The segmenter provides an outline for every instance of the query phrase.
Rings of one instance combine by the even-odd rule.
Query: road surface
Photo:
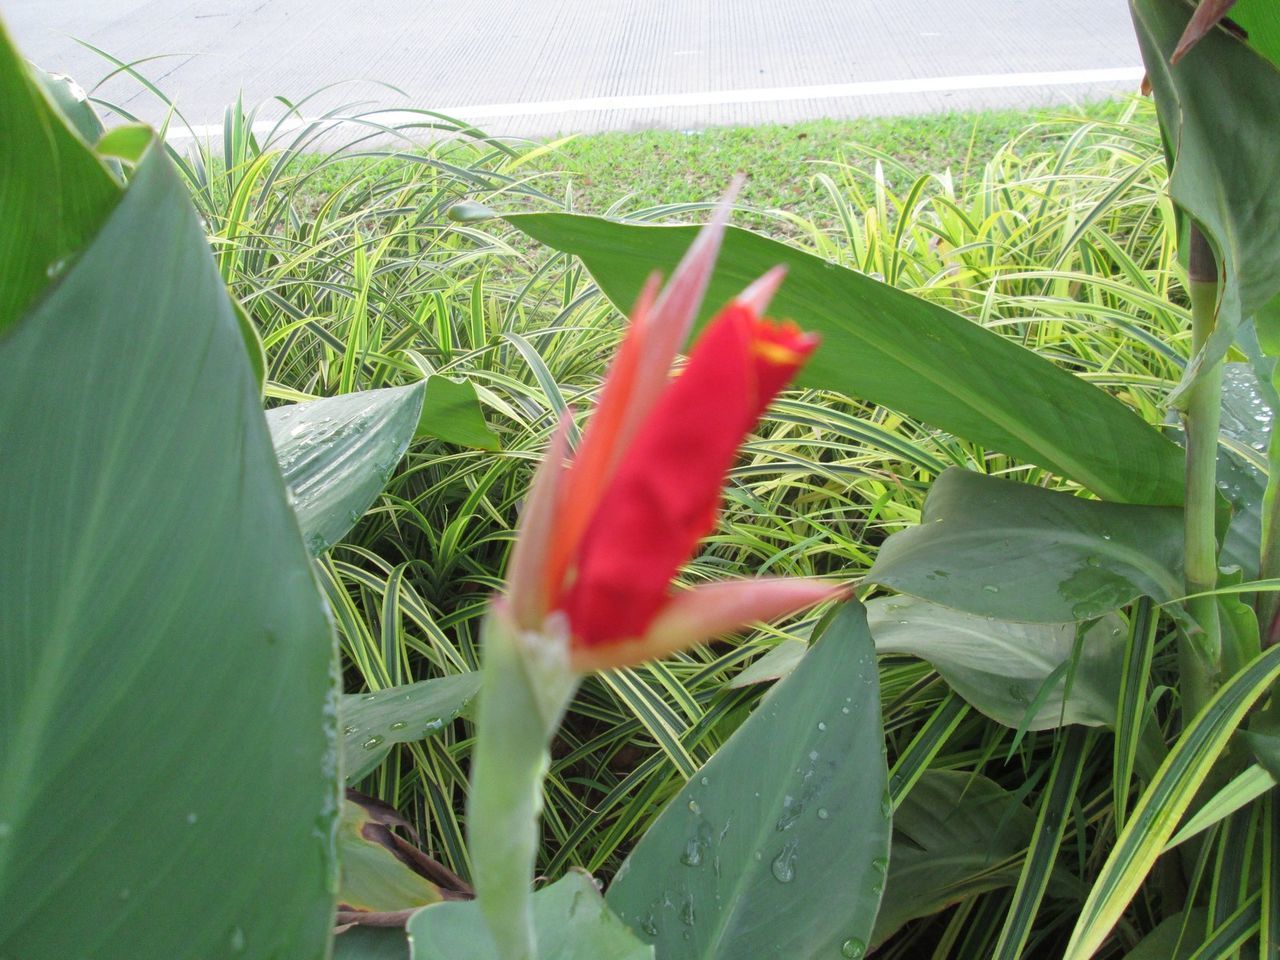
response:
[[[1136,89],[1141,65],[1124,0],[357,0],[0,0],[0,14],[27,57],[51,71],[70,74],[89,89],[113,68],[77,38],[127,62],[147,60],[137,68],[167,94],[197,131],[220,125],[223,109],[241,90],[250,104],[280,95],[296,101],[329,87],[303,106],[309,116],[342,103],[435,109],[475,123],[494,134],[527,137],[602,130],[667,129],[1068,103]],[[166,106],[134,80],[116,76],[96,93],[152,124],[164,119]]]

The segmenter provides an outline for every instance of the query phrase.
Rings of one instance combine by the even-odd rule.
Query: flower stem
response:
[[[1184,420],[1187,441],[1185,521],[1185,584],[1189,595],[1212,590],[1217,586],[1216,484],[1223,364],[1221,360],[1200,371],[1189,391]],[[1222,657],[1222,635],[1216,596],[1189,599],[1186,608],[1201,630],[1184,637],[1178,651],[1184,712],[1187,721],[1210,699]],[[1189,290],[1192,312],[1192,355],[1197,357],[1215,328],[1218,274],[1213,251],[1197,226],[1191,225],[1189,265]]]
[[[537,956],[532,913],[532,879],[537,857],[543,781],[549,766],[548,744],[577,686],[578,677],[569,670],[563,648],[568,638],[524,637],[496,610],[486,619],[483,637],[483,682],[479,698],[467,823],[468,844],[477,898],[499,956],[507,960],[534,960]]]

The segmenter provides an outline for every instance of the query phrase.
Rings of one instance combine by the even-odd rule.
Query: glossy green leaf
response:
[[[498,438],[487,426],[474,385],[468,380],[453,380],[441,375],[431,375],[426,382],[426,391],[421,418],[416,435],[433,437],[459,445],[488,450],[498,450]]]
[[[843,607],[797,668],[772,689],[748,720],[667,805],[628,858],[608,892],[608,903],[666,960],[737,960],[744,957],[838,957],[866,946],[881,896],[888,849],[890,813],[874,650],[861,605],[851,601]]]
[[[539,947],[538,960],[654,960],[653,948],[639,942],[631,932],[608,908],[591,878],[581,871],[574,871],[533,895],[534,923]],[[476,902],[450,902],[420,910],[411,917],[408,928],[412,943],[412,960],[502,960],[494,949]]]
[[[879,653],[904,653],[929,661],[948,684],[976,709],[1000,723],[1016,729],[1043,730],[1066,724],[1113,725],[1127,635],[1124,622],[1117,615],[1107,615],[1088,628],[1080,639],[1077,663],[1069,667],[1077,646],[1077,623],[1049,624],[995,621],[909,597],[877,598],[867,604],[869,625]],[[1070,695],[1063,701],[1069,679]]]
[[[822,335],[823,344],[799,375],[800,385],[838,391],[904,412],[955,434],[1074,479],[1106,499],[1146,503],[1182,503],[1183,459],[1178,448],[1118,401],[1039,356],[939,306],[779,242],[742,230],[728,229],[700,320],[704,323],[712,313],[771,267],[784,263],[789,272],[770,310]],[[580,258],[613,304],[630,311],[647,277],[656,270],[669,275],[697,232],[693,227],[635,225],[567,213],[511,214],[505,219],[535,239]]]
[[[1280,10],[1272,0],[1237,0],[1230,9],[1227,16],[1244,30],[1246,43],[1280,69]]]
[[[0,624],[0,825],[0,957],[107,957],[125,950],[131,960],[322,957],[331,927],[337,797],[336,698],[330,673],[335,643],[312,568],[285,493],[234,312],[182,183],[162,152],[154,149],[140,164],[121,203],[56,284],[0,340]]]
[[[1020,873],[1020,858],[1030,841],[1036,817],[1012,795],[985,777],[956,771],[927,770],[895,809],[888,881],[871,943],[880,944],[910,920],[937,912],[976,893],[1016,884]]]
[[[343,695],[339,710],[342,728],[342,772],[348,784],[357,782],[378,766],[396,743],[416,742],[439,733],[469,705],[480,688],[480,673],[471,672],[430,679],[373,693]]]
[[[1081,911],[1066,952],[1065,960],[1085,960],[1099,949],[1143,881],[1209,773],[1251,705],[1280,677],[1280,647],[1272,647],[1227,681],[1180,736],[1148,786],[1109,855]]]
[[[306,543],[313,555],[318,555],[340,540],[351,528],[380,493],[413,436],[422,409],[423,385],[415,385],[352,393],[280,407],[268,411],[267,418],[280,466]]]
[[[1167,143],[1174,151],[1169,189],[1173,200],[1203,228],[1217,251],[1224,283],[1220,293],[1217,326],[1200,361],[1215,362],[1224,356],[1241,321],[1254,314],[1280,291],[1280,193],[1275,190],[1276,157],[1280,154],[1280,68],[1222,29],[1211,30],[1174,66],[1169,62],[1193,10],[1180,0],[1131,0],[1134,24]],[[1200,363],[1189,364],[1184,384],[1202,368]]]
[[[1002,620],[1055,623],[1096,618],[1117,609],[1143,594],[1162,602],[1181,596],[1182,511],[1178,508],[1117,504],[1093,500],[958,469],[949,469],[934,481],[918,526],[891,536],[882,547],[866,580],[949,607]]]
[[[0,24],[0,166],[0,259],[4,280],[0,285],[0,334],[4,333],[51,282],[65,272],[67,263],[94,236],[120,198],[120,186],[90,148],[68,124],[42,88]]]

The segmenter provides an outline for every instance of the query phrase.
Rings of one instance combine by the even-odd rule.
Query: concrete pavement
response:
[[[295,101],[330,85],[304,108],[309,116],[341,103],[435,109],[470,120],[493,134],[530,137],[610,129],[685,128],[1062,103],[1136,89],[1142,69],[1124,0],[678,0],[183,0],[0,0],[0,14],[27,57],[49,70],[71,74],[88,89],[112,67],[71,38],[79,38],[125,61],[153,58],[138,68],[168,94],[196,128],[220,124],[222,110],[242,89],[248,103],[281,95]],[[162,103],[131,79],[116,76],[97,94],[156,124],[167,112]]]

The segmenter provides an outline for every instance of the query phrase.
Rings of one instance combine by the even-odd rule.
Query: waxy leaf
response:
[[[1182,511],[1178,508],[1106,503],[958,469],[948,469],[933,483],[918,526],[889,537],[866,578],[898,591],[973,614],[1001,620],[1056,623],[1095,618],[1120,608],[1141,594],[1163,602],[1181,596]]]
[[[609,910],[591,878],[583,872],[573,871],[555,883],[533,894],[533,916],[538,945],[538,960],[654,960],[653,948],[639,942],[627,927]],[[412,944],[412,960],[503,960],[494,949],[478,905],[473,902],[453,902],[425,908],[414,914],[407,925]]]
[[[45,288],[65,271],[67,263],[93,237],[121,196],[121,187],[93,151],[67,123],[11,42],[0,22],[0,179],[0,334],[4,333]]]
[[[286,496],[234,310],[184,187],[161,149],[152,147],[99,232],[0,340],[0,674],[0,956],[187,960],[324,956],[332,921],[337,795],[336,697],[331,672],[335,641],[308,555]],[[58,173],[5,166],[0,193],[33,177],[57,185]],[[0,87],[13,87],[11,52],[0,48]],[[31,106],[5,97],[0,129]],[[59,222],[61,205],[49,202],[36,219]]]
[[[1084,485],[1103,498],[1127,502],[1172,504],[1183,502],[1182,451],[1116,399],[1026,349],[942,307],[782,243],[739,229],[728,229],[700,317],[702,324],[722,305],[771,268],[783,263],[789,272],[769,311],[821,335],[824,343],[797,378],[798,385],[833,390],[888,406],[985,446],[1040,465]],[[543,213],[507,215],[506,220],[538,241],[580,258],[608,298],[623,311],[630,311],[647,277],[656,270],[669,275],[697,232],[695,227],[635,225],[578,215]]]
[[[342,697],[339,709],[342,731],[342,772],[347,784],[356,783],[377,767],[396,743],[416,742],[439,733],[467,707],[480,688],[480,672],[472,672],[435,678],[367,694],[349,694]]]
[[[879,653],[904,653],[929,661],[948,684],[977,710],[1012,729],[1049,730],[1065,724],[1109,725],[1114,722],[1127,635],[1124,622],[1117,615],[1106,615],[1077,638],[1077,623],[1032,623],[991,620],[910,597],[876,598],[867,604],[868,622]],[[1063,702],[1070,682],[1070,695]]]
[[[862,606],[851,601],[842,608],[796,669],[769,692],[746,722],[669,803],[631,853],[608,892],[608,902],[664,960],[737,960],[744,957],[840,957],[865,949],[880,900],[888,854],[889,813],[875,655]]]
[[[409,386],[357,392],[280,407],[268,411],[267,420],[278,459],[307,547],[316,556],[341,540],[380,493],[414,435],[422,409],[424,386],[420,383]]]
[[[1173,151],[1169,192],[1176,204],[1199,224],[1215,246],[1224,283],[1220,293],[1217,325],[1199,361],[1188,366],[1184,385],[1205,366],[1223,358],[1239,325],[1280,292],[1280,191],[1275,190],[1276,159],[1280,154],[1280,67],[1222,28],[1209,31],[1174,66],[1169,62],[1192,16],[1192,9],[1180,0],[1131,0],[1133,21],[1154,94],[1166,145]]]

